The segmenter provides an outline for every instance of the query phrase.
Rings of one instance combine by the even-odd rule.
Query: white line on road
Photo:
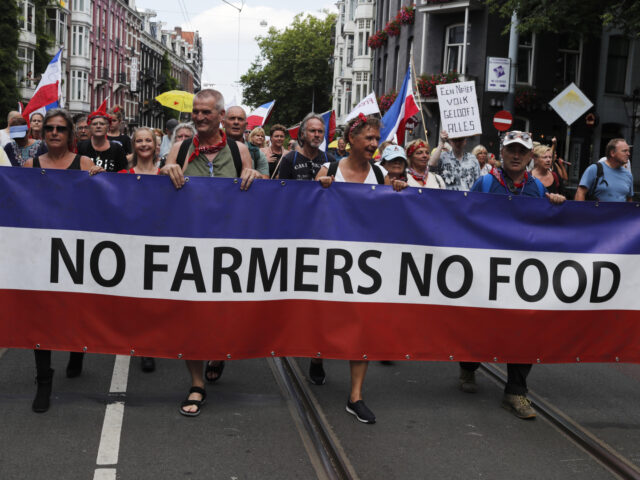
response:
[[[97,458],[96,462],[98,466],[113,466],[117,465],[125,405],[123,401],[117,401],[106,406],[105,414]],[[117,355],[115,360],[110,389],[110,394],[124,394],[126,392],[130,362],[130,356]],[[115,480],[116,476],[116,468],[97,468],[94,473],[94,480]]]
[[[94,475],[93,480],[116,480],[116,469],[112,468],[107,469],[103,468],[99,468],[101,469],[96,469]]]

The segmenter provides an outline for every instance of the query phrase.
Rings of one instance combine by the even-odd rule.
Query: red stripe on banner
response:
[[[29,114],[34,111],[58,100],[58,82],[41,86],[35,93],[24,110],[22,114],[23,117],[28,120]]]
[[[173,358],[209,359],[281,356],[317,356],[344,359],[398,360],[506,361],[520,363],[612,362],[640,363],[640,324],[636,311],[564,311],[501,310],[424,305],[288,300],[245,302],[198,302],[146,299],[75,293],[2,290],[0,296],[5,318],[0,324],[0,347],[17,348],[34,348],[37,343],[43,349],[80,351],[85,345],[91,353],[130,354]]]

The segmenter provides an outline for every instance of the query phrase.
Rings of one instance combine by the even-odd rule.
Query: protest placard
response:
[[[450,138],[456,138],[476,135],[482,133],[476,93],[475,82],[472,81],[448,84],[436,85],[441,117],[441,130],[447,131]]]

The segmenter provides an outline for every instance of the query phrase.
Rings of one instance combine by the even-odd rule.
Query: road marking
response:
[[[102,468],[100,469],[96,469],[94,475],[93,480],[116,480],[116,469],[111,468],[107,469]]]
[[[8,349],[4,348],[0,349],[0,358],[5,354]]]
[[[123,400],[107,404],[96,462],[97,466],[115,466],[118,462],[119,451],[125,404]],[[127,386],[130,361],[130,356],[117,355],[115,359],[114,366],[110,388],[109,395],[118,395],[118,399],[125,394]],[[94,480],[116,480],[116,468],[96,468],[94,475]]]

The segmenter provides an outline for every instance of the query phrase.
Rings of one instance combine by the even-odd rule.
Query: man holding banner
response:
[[[531,136],[527,132],[511,131],[506,133],[502,141],[501,155],[503,164],[502,168],[493,168],[490,174],[480,177],[471,188],[472,191],[505,195],[513,195],[535,197],[541,198],[546,196],[552,204],[561,204],[567,199],[561,195],[548,193],[540,181],[527,172],[526,168],[532,158],[533,144]],[[508,378],[503,397],[502,406],[521,419],[532,419],[536,417],[536,413],[526,395],[528,391],[526,379],[531,370],[532,364],[515,364],[507,363]],[[475,393],[477,389],[475,378],[475,370],[479,367],[479,363],[473,362],[460,362],[460,388],[467,393]]]

